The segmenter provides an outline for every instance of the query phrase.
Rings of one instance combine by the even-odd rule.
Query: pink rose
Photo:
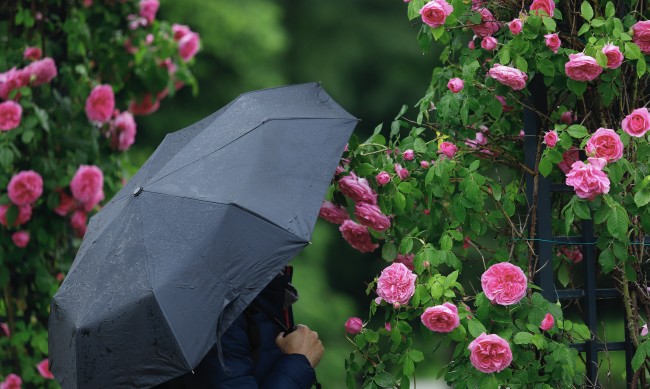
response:
[[[517,303],[525,296],[527,289],[527,277],[519,267],[506,262],[494,264],[484,272],[481,277],[481,284],[487,298],[492,302],[501,305],[512,305]]]
[[[70,223],[75,232],[78,237],[83,237],[86,231],[87,227],[87,213],[82,210],[78,210],[73,213],[70,220]]]
[[[9,96],[12,91],[20,88],[26,85],[23,79],[23,70],[18,70],[14,67],[6,72],[0,74],[0,98],[7,100]]]
[[[571,249],[565,246],[560,248],[559,253],[565,256],[575,264],[580,263],[583,259],[583,255],[580,249],[578,248]]]
[[[113,90],[111,85],[105,84],[103,85],[99,85],[93,88],[88,97],[85,104],[85,111],[88,118],[91,121],[103,123],[109,121],[113,113],[115,105],[115,100]]]
[[[42,51],[40,48],[36,47],[26,47],[23,53],[23,59],[33,61],[41,59],[42,55]]]
[[[453,158],[456,153],[458,149],[453,143],[447,142],[443,142],[439,144],[439,148],[437,152],[443,154],[449,158]]]
[[[495,98],[501,103],[503,112],[508,112],[513,110],[513,107],[507,105],[506,99],[505,97],[500,95],[496,95]]]
[[[610,44],[606,44],[601,51],[607,56],[607,67],[611,69],[615,69],[621,66],[624,58],[618,46]]]
[[[415,283],[417,276],[413,273],[403,264],[394,262],[382,271],[377,281],[377,293],[379,297],[391,304],[396,305],[406,305],[415,292]]]
[[[545,41],[546,46],[554,52],[552,53],[557,53],[561,45],[561,41],[557,33],[553,33],[555,34],[550,34],[544,35]]]
[[[636,109],[630,114],[626,116],[623,120],[621,125],[624,131],[630,135],[636,137],[643,137],[648,130],[650,130],[650,113],[646,107]]]
[[[547,313],[541,323],[540,327],[543,331],[547,331],[551,329],[554,325],[554,318],[552,314],[548,313]]]
[[[386,322],[384,327],[386,331],[390,332],[392,331],[392,327],[390,323],[388,322]]]
[[[573,122],[577,120],[577,116],[570,111],[567,111],[563,112],[560,119],[562,123],[569,125],[573,124]]]
[[[640,49],[644,54],[650,54],[650,20],[638,22],[632,26],[633,34],[633,41]]]
[[[491,51],[497,48],[498,43],[497,39],[491,36],[487,36],[482,39],[481,43],[481,47],[486,50]]]
[[[100,201],[104,199],[103,184],[103,173],[97,166],[91,165],[80,165],[77,171],[70,182],[70,189],[73,196],[78,202],[82,204],[85,211],[88,212],[97,205]]]
[[[359,334],[362,331],[363,327],[363,323],[361,319],[357,317],[350,317],[345,323],[345,331],[350,334],[353,335]]]
[[[136,124],[132,115],[130,112],[123,112],[117,115],[111,124],[109,132],[111,140],[111,146],[115,149],[122,151],[128,150],[130,146],[134,143],[137,129]]]
[[[328,201],[324,200],[319,212],[319,217],[320,217],[329,222],[335,224],[341,224],[349,218],[347,210],[343,207],[339,205],[334,204]]]
[[[397,175],[401,180],[405,180],[410,176],[410,172],[405,168],[404,168],[398,163],[397,162],[394,166],[395,171]]]
[[[455,93],[459,93],[464,87],[464,82],[462,79],[458,78],[453,78],[451,79],[450,79],[447,85],[448,89],[452,92]]]
[[[200,39],[199,34],[194,32],[190,32],[182,37],[178,42],[179,49],[179,53],[181,57],[184,61],[188,61],[199,51],[200,45]]]
[[[602,68],[593,57],[588,56],[582,53],[569,55],[569,60],[565,65],[565,71],[567,76],[572,79],[578,81],[589,81],[593,80],[599,76],[603,70]]]
[[[476,11],[481,14],[481,23],[477,25],[472,25],[471,27],[475,35],[481,38],[491,36],[499,30],[500,26],[499,22],[495,19],[492,13],[486,8],[481,8]]]
[[[414,254],[397,254],[397,256],[393,262],[397,263],[401,263],[405,265],[409,270],[413,271],[414,269]]]
[[[59,204],[54,210],[55,213],[61,216],[66,216],[75,206],[75,202],[72,197],[67,195],[61,188],[55,190],[59,193]]]
[[[53,59],[49,57],[31,63],[22,70],[23,82],[27,85],[37,86],[49,83],[58,74],[56,65]]]
[[[610,181],[607,175],[602,170],[606,163],[606,160],[602,158],[588,158],[589,164],[586,164],[581,161],[574,162],[571,167],[571,171],[566,174],[566,184],[574,187],[577,197],[592,200],[598,195],[608,193],[610,188]]]
[[[380,232],[387,230],[391,226],[391,221],[389,217],[383,214],[377,205],[360,202],[355,205],[355,215],[361,225],[368,227]]]
[[[132,100],[129,104],[128,111],[135,115],[148,115],[154,113],[159,108],[160,104],[159,99],[154,99],[150,93],[146,93],[143,97],[141,101],[137,102]]]
[[[457,308],[455,305],[448,303],[444,303],[444,304],[426,308],[424,312],[420,317],[423,324],[430,330],[436,332],[442,332],[446,333],[452,331],[459,326],[460,322]]]
[[[563,160],[557,164],[560,169],[566,174],[571,171],[571,167],[573,163],[579,160],[579,150],[575,146],[571,146],[571,148],[563,153]]]
[[[550,148],[554,148],[558,140],[558,136],[556,132],[557,131],[551,130],[553,131],[546,132],[544,136],[544,143]]]
[[[379,184],[377,185],[383,186],[390,182],[391,178],[389,174],[387,172],[383,171],[382,171],[375,177],[376,181]]]
[[[172,32],[174,36],[174,41],[178,41],[184,36],[190,33],[191,33],[191,29],[188,26],[184,25],[177,24],[173,24],[172,27]]]
[[[546,16],[553,17],[555,6],[555,2],[552,0],[534,0],[531,5],[530,8],[531,11],[538,11],[536,14],[541,15],[539,11],[543,11],[546,15]]]
[[[29,231],[18,231],[12,234],[12,240],[17,247],[21,248],[25,248],[28,244],[30,240],[30,235]]]
[[[519,19],[513,19],[508,25],[508,26],[510,30],[513,35],[517,35],[522,32],[523,25],[521,20]]]
[[[38,173],[32,170],[27,171],[22,171],[12,177],[7,188],[9,199],[15,204],[19,206],[30,205],[39,199],[43,191],[43,179]]]
[[[368,181],[364,178],[358,178],[354,172],[350,172],[348,176],[343,177],[338,181],[339,191],[346,196],[356,202],[365,202],[373,204],[377,204],[377,195],[369,185]]]
[[[420,166],[424,169],[428,169],[430,167],[430,163],[428,161],[424,161],[424,160],[420,162]]]
[[[7,323],[1,322],[0,323],[0,335],[5,335],[3,336],[9,337],[11,334],[11,332]]]
[[[624,146],[620,139],[619,135],[611,129],[599,128],[591,137],[586,144],[585,149],[588,155],[593,157],[606,159],[608,163],[613,162],[621,158],[623,154],[623,150]]]
[[[86,8],[88,8],[92,6],[93,4],[93,0],[83,0],[82,3],[82,5]]]
[[[32,213],[32,207],[29,205],[18,206],[18,215],[13,223],[13,227],[17,227],[26,223],[31,219]],[[8,227],[7,215],[6,214],[9,209],[12,205],[0,205],[0,224],[6,227]]]
[[[49,369],[49,361],[47,358],[39,362],[36,366],[38,371],[41,376],[46,379],[54,379],[54,376]]]
[[[404,160],[408,161],[412,161],[414,159],[415,155],[414,151],[411,149],[406,149],[408,150],[404,151],[402,157],[403,155]]]
[[[525,88],[528,77],[526,73],[519,70],[515,68],[498,64],[496,64],[488,71],[488,75],[496,80],[502,84],[509,86],[514,90],[520,90]]]
[[[448,3],[444,0],[432,0],[424,5],[419,12],[424,23],[434,28],[439,26],[444,25],[446,19],[453,11],[453,7]]]
[[[140,0],[139,9],[139,15],[147,20],[150,25],[154,20],[160,5],[158,0]]]
[[[13,373],[8,375],[7,376],[4,382],[0,383],[0,389],[21,389],[22,381],[21,377]]]
[[[648,325],[647,323],[643,325],[640,334],[642,336],[647,336],[649,332],[648,329]]]
[[[487,138],[483,132],[478,132],[475,134],[475,138],[476,139],[472,140],[469,139],[465,141],[465,144],[470,147],[475,149],[480,145],[484,145],[488,143],[488,139]]]
[[[489,334],[482,333],[468,345],[470,352],[470,360],[473,366],[478,370],[484,373],[492,373],[501,371],[508,367],[512,361],[512,354],[509,343],[497,335],[493,334]]]
[[[20,125],[22,117],[22,109],[21,105],[13,101],[10,100],[0,103],[0,131],[9,131],[16,128]]]
[[[468,47],[470,50],[474,50],[475,48],[475,44],[473,40],[472,40],[468,42]]]
[[[372,242],[370,235],[367,229],[367,227],[360,225],[353,221],[348,219],[349,220],[344,221],[339,228],[344,239],[354,248],[363,253],[368,253],[373,251],[380,246]]]

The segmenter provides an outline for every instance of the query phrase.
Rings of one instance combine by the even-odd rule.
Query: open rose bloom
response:
[[[481,277],[481,286],[487,298],[492,302],[501,305],[512,305],[517,303],[525,296],[527,289],[527,277],[519,267],[506,262],[493,265],[484,272]]]
[[[450,332],[460,325],[460,321],[457,307],[454,305],[449,303],[445,303],[441,305],[426,308],[424,312],[421,316],[422,323],[430,330],[436,332],[444,332],[442,333]]]
[[[478,370],[484,373],[493,373],[501,371],[508,367],[511,363],[513,358],[511,349],[509,343],[498,335],[482,333],[467,346],[470,351],[470,360],[473,366]]]
[[[393,263],[382,271],[377,281],[377,295],[390,304],[406,305],[415,292],[415,283],[417,276],[412,272],[402,263]]]

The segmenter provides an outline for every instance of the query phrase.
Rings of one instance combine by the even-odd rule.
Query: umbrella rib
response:
[[[162,195],[177,198],[181,198],[196,201],[229,206],[233,206],[262,220],[276,227],[277,228],[290,234],[297,239],[300,243],[309,243],[309,241],[297,235],[291,231],[287,230],[281,226],[262,215],[238,204],[234,203],[225,203],[216,201],[212,201],[190,197],[183,196],[173,195],[167,193],[145,190],[142,192],[144,192]]]
[[[193,370],[189,363],[187,356],[184,350],[179,343],[176,332],[173,327],[169,325],[169,316],[164,308],[160,303],[156,295],[151,272],[150,271],[150,264],[153,269],[153,265],[150,260],[150,255],[145,242],[145,238],[144,234],[141,234],[141,246],[143,247],[145,256],[145,260],[147,263],[146,269],[148,274],[148,278],[151,283],[151,293],[155,301],[158,308],[165,319],[163,323],[168,329],[172,334],[172,339],[180,353],[181,354],[186,367],[190,370]],[[144,226],[142,220],[140,220],[140,231],[144,231]]]
[[[263,120],[262,122],[248,131],[229,142],[217,149],[185,165],[178,168],[159,178],[154,181],[148,183],[145,185],[151,185],[197,162],[203,159],[208,157],[233,143],[245,136],[261,126],[271,121],[282,120],[335,120],[356,121],[360,120],[355,118],[333,117],[281,117],[279,118],[272,118]]]

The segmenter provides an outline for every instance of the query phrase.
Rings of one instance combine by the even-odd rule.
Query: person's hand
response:
[[[285,336],[284,333],[280,333],[276,339],[276,343],[283,354],[301,354],[306,356],[310,364],[313,368],[317,366],[324,352],[324,349],[322,343],[318,337],[317,333],[309,329],[307,326],[299,324],[294,331]]]

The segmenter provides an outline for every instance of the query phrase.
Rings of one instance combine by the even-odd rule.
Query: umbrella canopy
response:
[[[90,221],[85,237],[69,272],[51,304],[49,343],[51,370],[63,388],[148,388],[192,370],[218,340],[217,334],[225,330],[274,276],[309,242],[320,206],[346,143],[358,120],[345,111],[316,82],[252,92],[242,95],[220,110],[197,123],[168,136],[126,186]]]

